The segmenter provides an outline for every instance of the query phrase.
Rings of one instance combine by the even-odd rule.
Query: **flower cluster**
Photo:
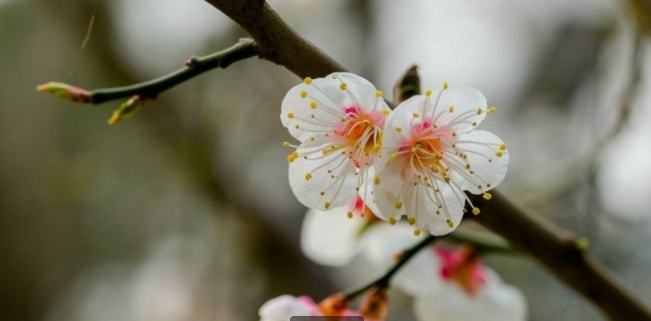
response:
[[[414,312],[420,321],[441,320],[473,321],[478,320],[521,321],[527,319],[527,305],[524,297],[518,289],[503,282],[497,273],[483,263],[482,256],[468,245],[452,246],[439,241],[417,253],[393,278],[390,285],[413,297]],[[372,274],[382,273],[392,266],[401,253],[418,243],[424,236],[414,237],[409,234],[410,226],[401,222],[393,226],[366,217],[356,216],[348,219],[346,206],[325,211],[310,209],[306,214],[302,229],[301,246],[304,253],[315,262],[329,266],[343,266],[357,263],[363,265],[363,270]]]
[[[369,207],[377,217],[394,224],[404,218],[414,227],[414,234],[419,235],[423,230],[435,235],[443,235],[451,232],[459,225],[467,201],[475,214],[479,214],[479,208],[475,207],[466,193],[484,194],[485,198],[491,198],[487,192],[500,183],[505,176],[509,157],[506,145],[496,136],[489,132],[475,129],[488,113],[494,112],[495,108],[488,106],[485,98],[478,90],[468,87],[443,85],[441,89],[414,96],[403,102],[393,110],[388,107],[381,92],[365,79],[350,73],[334,73],[326,77],[315,79],[307,78],[300,84],[289,90],[282,103],[281,121],[299,144],[283,143],[294,150],[288,155],[290,187],[299,201],[308,207],[325,210],[345,205],[350,208],[349,215]]]

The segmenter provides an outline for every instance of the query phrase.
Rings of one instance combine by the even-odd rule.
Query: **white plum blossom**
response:
[[[449,248],[437,243],[418,252],[392,279],[391,285],[414,297],[414,307],[419,321],[440,320],[470,321],[483,320],[521,321],[526,320],[527,310],[526,302],[519,290],[503,282],[496,273],[476,259],[465,247]],[[321,264],[338,266],[348,263],[356,255],[362,256],[369,265],[364,269],[374,274],[383,273],[394,264],[397,257],[404,251],[422,240],[423,236],[414,237],[410,225],[401,222],[391,226],[379,220],[371,221],[356,215],[351,218],[347,217],[348,208],[343,207],[325,211],[309,210],[304,221],[301,237],[302,247],[307,256]]]
[[[439,320],[454,321],[527,321],[527,307],[525,299],[521,292],[517,289],[504,283],[497,274],[489,270],[486,273],[485,285],[474,295],[470,295],[461,288],[452,283],[445,283],[440,287],[414,297],[414,311],[419,321],[435,321]]]
[[[367,223],[366,219],[360,215],[356,215],[348,219],[346,214],[350,210],[346,207],[338,207],[327,211],[323,211],[315,209],[309,209],[306,214],[302,226],[300,243],[303,253],[312,260],[319,264],[329,266],[342,266],[347,264],[359,251],[359,243],[362,230]]]
[[[410,224],[417,226],[414,232],[417,236],[422,229],[434,235],[448,234],[460,224],[466,200],[470,203],[474,214],[479,214],[479,208],[473,206],[465,191],[475,194],[483,194],[488,199],[491,194],[485,193],[500,183],[506,174],[509,157],[506,145],[496,136],[489,132],[475,129],[487,114],[494,112],[494,107],[487,107],[486,99],[477,89],[461,86],[448,87],[445,83],[442,88],[433,92],[429,90],[423,95],[416,95],[400,104],[386,119],[382,151],[374,182],[374,200],[379,210],[377,215],[393,224],[405,215]]]
[[[334,73],[322,78],[307,78],[300,84],[290,89],[283,100],[281,108],[281,122],[299,142],[297,146],[285,141],[284,145],[296,149],[288,156],[289,168],[289,183],[294,194],[301,203],[310,208],[327,209],[351,204],[357,201],[356,196],[361,195],[365,200],[368,196],[369,190],[365,185],[372,180],[375,163],[380,154],[385,117],[390,111],[384,100],[381,92],[365,79],[350,73]]]
[[[481,259],[465,246],[450,248],[439,243],[422,250],[407,263],[393,278],[392,285],[400,289],[414,297],[414,310],[419,321],[445,320],[458,321],[523,321],[527,319],[527,305],[524,296],[518,289],[503,282],[495,272],[481,262]],[[409,231],[409,227],[404,224],[389,227],[385,224],[379,224],[364,237],[364,254],[373,265],[388,269],[395,261],[395,257],[418,242],[421,238],[414,238]],[[402,233],[394,233],[397,228]]]

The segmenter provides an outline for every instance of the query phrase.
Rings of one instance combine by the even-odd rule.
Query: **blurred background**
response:
[[[207,74],[170,90],[129,119],[111,127],[105,123],[118,101],[98,106],[77,105],[34,92],[35,85],[54,79],[88,88],[117,86],[145,80],[178,68],[191,55],[213,52],[230,45],[246,34],[218,11],[200,0],[0,0],[0,320],[43,321],[76,320],[105,321],[256,320],[259,304],[280,293],[309,294],[318,299],[340,289],[358,285],[371,278],[357,269],[327,269],[308,261],[298,248],[303,209],[293,196],[287,182],[286,152],[279,143],[290,138],[278,120],[281,98],[299,79],[279,66],[254,58]],[[305,37],[388,93],[401,74],[412,64],[418,63],[425,87],[436,87],[443,81],[479,88],[499,112],[482,125],[510,143],[511,167],[502,188],[564,227],[586,235],[595,254],[644,302],[651,304],[651,251],[647,245],[651,240],[651,130],[650,87],[651,58],[641,29],[636,27],[628,2],[609,0],[546,1],[520,0],[353,1],[277,0],[270,3]],[[528,300],[530,320],[603,320],[596,310],[529,259],[496,257],[488,262],[508,282],[520,288]],[[409,303],[395,293],[390,318],[410,320]]]

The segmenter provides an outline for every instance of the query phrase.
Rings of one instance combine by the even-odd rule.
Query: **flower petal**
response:
[[[496,277],[492,277],[487,285],[475,295],[469,295],[453,283],[445,283],[441,286],[426,294],[418,295],[414,302],[414,307],[418,320],[423,321],[445,320],[452,321],[524,321],[527,317],[527,306],[523,295],[518,289],[503,283],[495,273],[490,272]]]
[[[328,211],[321,211],[312,209],[308,210],[304,219],[301,232],[301,247],[304,254],[312,260],[322,265],[333,266],[342,266],[348,263],[358,251],[359,237],[359,233],[365,223],[364,218],[357,214],[351,218],[347,217],[348,207],[339,207]]]
[[[304,300],[290,295],[282,295],[268,301],[261,306],[259,310],[260,321],[288,321],[293,316],[311,316],[313,308],[308,305]]]
[[[325,210],[345,205],[357,194],[355,187],[360,186],[360,179],[355,174],[356,170],[352,162],[347,157],[336,150],[325,155],[318,154],[314,159],[309,156],[299,156],[294,160],[290,162],[289,169],[289,181],[291,189],[298,200],[307,207],[323,209]],[[297,149],[297,155],[303,155],[303,147]]]
[[[505,177],[509,161],[509,153],[506,146],[500,138],[490,132],[481,130],[473,130],[471,132],[460,134],[456,144],[458,149],[468,157],[464,160],[457,157],[453,157],[459,162],[471,165],[469,170],[463,169],[463,174],[456,170],[451,176],[452,180],[463,189],[475,194],[479,194],[492,189],[502,182]]]
[[[454,190],[444,180],[432,179],[425,184],[421,181],[415,183],[404,177],[402,166],[396,162],[390,163],[377,175],[378,181],[374,191],[374,201],[379,210],[378,217],[388,220],[399,220],[401,216],[406,215],[409,219],[413,219],[416,226],[421,229],[429,232],[434,235],[443,235],[452,232],[459,224],[463,215],[463,208],[466,200],[459,191]]]
[[[375,87],[365,79],[350,73],[334,73],[325,77],[312,80],[307,80],[295,86],[288,91],[281,104],[281,121],[284,127],[288,128],[291,135],[302,142],[308,141],[316,135],[324,135],[332,132],[337,125],[346,116],[345,109],[353,105],[358,106],[363,110],[368,111],[378,108],[388,110],[382,98],[377,96]]]
[[[435,104],[435,106],[432,116],[435,124],[442,126],[447,125],[452,127],[455,131],[460,133],[471,130],[479,125],[486,115],[487,109],[487,101],[484,95],[479,91],[471,87],[463,86],[451,86],[447,89],[440,89],[432,93],[431,97]]]

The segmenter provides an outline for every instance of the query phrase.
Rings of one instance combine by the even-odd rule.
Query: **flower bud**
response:
[[[119,105],[117,109],[113,113],[109,119],[107,124],[112,125],[118,122],[123,118],[135,112],[138,108],[144,104],[145,99],[138,95],[134,95],[126,101]]]
[[[347,305],[346,296],[342,293],[336,293],[324,299],[319,303],[319,307],[324,315],[328,316],[332,316],[339,315],[346,309]]]
[[[364,298],[361,304],[360,311],[365,320],[371,320],[378,321],[385,320],[388,313],[388,299],[384,288],[376,287],[369,291],[369,292]]]
[[[68,100],[76,102],[89,103],[91,102],[91,93],[84,89],[63,83],[57,82],[48,82],[48,83],[37,86],[37,92],[46,92],[58,97]]]

